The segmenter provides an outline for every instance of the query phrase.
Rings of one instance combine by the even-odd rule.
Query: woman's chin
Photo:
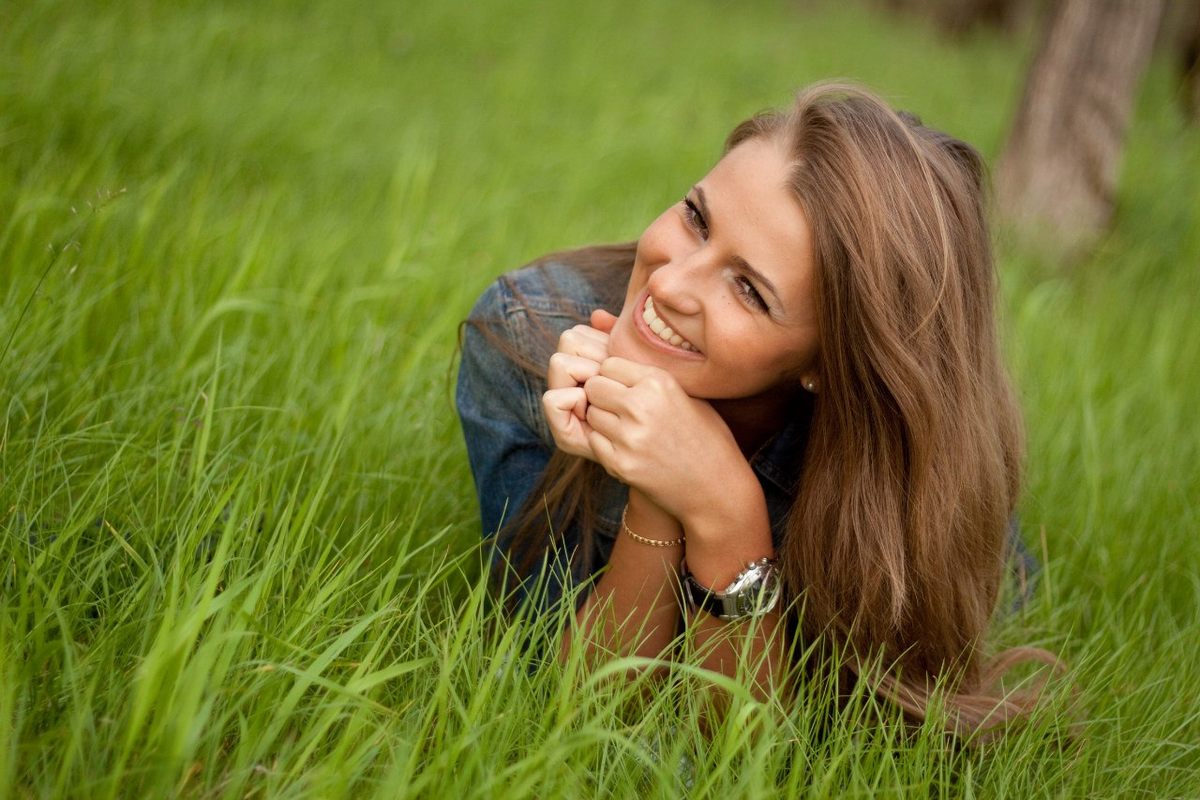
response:
[[[639,357],[636,346],[632,340],[638,335],[633,328],[632,321],[623,315],[617,320],[610,334],[608,345],[608,355],[644,363],[645,359],[644,355]]]

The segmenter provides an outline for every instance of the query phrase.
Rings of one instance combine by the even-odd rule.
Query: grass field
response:
[[[694,696],[711,677],[681,666],[658,688],[581,676],[575,663],[529,674],[522,642],[539,628],[497,616],[481,580],[475,499],[450,396],[457,325],[490,278],[553,248],[630,238],[710,166],[729,127],[752,111],[786,102],[792,89],[822,77],[855,77],[996,156],[1030,55],[1027,44],[983,34],[953,45],[916,22],[869,15],[855,2],[562,3],[112,2],[26,1],[0,8],[0,797],[578,797],[931,796],[1200,797],[1200,438],[1194,394],[1200,390],[1200,132],[1180,120],[1165,63],[1152,67],[1130,137],[1116,227],[1090,260],[1068,268],[1001,242],[1006,347],[1028,420],[1028,478],[1021,518],[1045,565],[1035,601],[998,625],[998,644],[1038,644],[1062,653],[1080,690],[1081,734],[1061,746],[1067,702],[1051,702],[1033,724],[988,749],[951,749],[930,730],[908,736],[863,703],[817,732],[820,686],[786,718],[741,696],[709,740],[697,733]]]

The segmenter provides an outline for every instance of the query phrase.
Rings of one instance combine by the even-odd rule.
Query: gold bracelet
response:
[[[621,525],[625,533],[634,540],[639,543],[655,547],[671,547],[685,544],[685,537],[682,536],[673,540],[660,540],[643,537],[637,534],[628,527],[626,519],[628,506],[623,509],[621,520]]]

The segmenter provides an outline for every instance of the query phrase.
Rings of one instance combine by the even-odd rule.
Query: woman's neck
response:
[[[783,428],[787,421],[787,415],[800,389],[788,390],[778,389],[756,396],[731,400],[713,400],[709,402],[729,427],[742,453],[748,458],[758,451],[766,442]]]

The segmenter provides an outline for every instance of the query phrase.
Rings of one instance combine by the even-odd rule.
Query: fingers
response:
[[[608,345],[609,337],[607,333],[585,325],[577,325],[561,333],[559,340],[557,351],[568,355],[578,356],[600,362],[608,356]]]
[[[556,445],[562,450],[570,454],[596,460],[588,441],[592,426],[585,420],[588,403],[586,394],[582,387],[576,386],[549,390],[543,394],[543,411]]]
[[[665,401],[672,405],[682,400],[678,384],[670,374],[660,369],[617,357],[611,357],[601,362],[597,375],[586,380],[584,386],[588,396],[589,403],[614,412],[638,416],[640,407],[645,404]]]
[[[606,358],[601,362],[599,374],[628,386],[632,386],[639,382],[656,376],[660,377],[668,375],[661,369],[615,356]]]
[[[617,321],[617,317],[603,309],[597,309],[592,312],[590,319],[591,327],[606,334],[611,333],[613,327]]]
[[[600,363],[608,357],[609,332],[617,319],[607,312],[598,309],[591,315],[592,325],[577,325],[560,334],[557,351],[550,358],[547,371],[548,390],[543,396],[543,410],[556,445],[565,452],[595,460],[595,456],[587,442],[591,429],[586,419],[588,399],[582,385],[599,374]]]
[[[620,434],[621,418],[618,413],[590,403],[586,410],[585,420],[590,428],[603,434],[611,439]]]
[[[627,482],[615,466],[616,456],[615,447],[609,438],[593,429],[588,436],[588,443],[594,455],[593,459],[602,465],[610,476],[626,484]]]
[[[548,366],[548,388],[555,389],[580,386],[589,379],[599,374],[600,364],[596,361],[582,356],[572,355],[562,352],[557,352],[551,356]]]
[[[590,406],[612,412],[618,412],[625,411],[629,393],[629,387],[619,382],[600,374],[587,380],[583,386]]]

